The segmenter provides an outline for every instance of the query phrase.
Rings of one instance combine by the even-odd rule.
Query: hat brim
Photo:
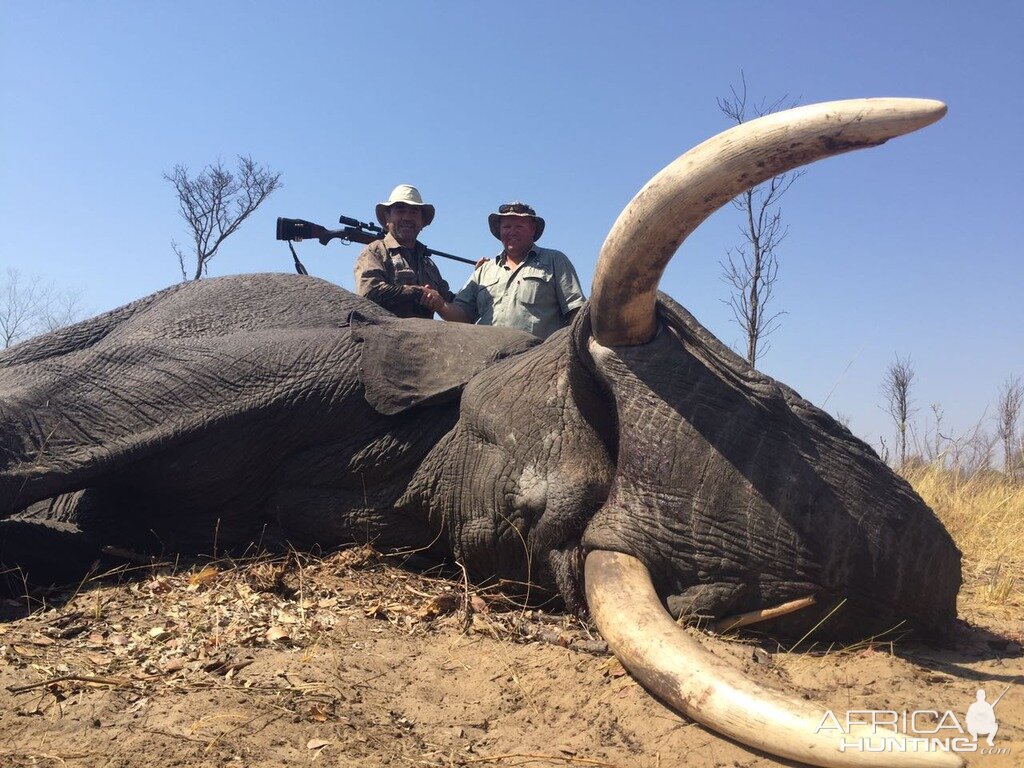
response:
[[[511,217],[530,218],[534,220],[536,228],[534,237],[534,241],[539,240],[545,228],[545,220],[539,216],[526,214],[519,214],[511,213],[505,214],[491,213],[488,218],[489,229],[494,237],[500,240],[500,220],[505,217]]]
[[[419,204],[408,202],[404,202],[404,204],[421,208],[423,213],[423,226],[426,227],[433,221],[435,214],[435,209],[433,205],[427,204]],[[386,212],[394,203],[377,203],[375,210],[377,220],[382,227],[386,227]]]

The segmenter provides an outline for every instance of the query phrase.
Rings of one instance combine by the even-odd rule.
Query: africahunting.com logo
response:
[[[995,708],[1009,689],[1009,684],[992,703],[988,703],[984,688],[977,691],[975,700],[960,717],[953,710],[848,710],[843,717],[830,710],[826,710],[816,729],[817,733],[832,734],[840,737],[840,751],[857,751],[883,753],[904,752],[942,752],[992,754],[1008,754],[1009,748],[995,746],[995,737],[999,729]]]

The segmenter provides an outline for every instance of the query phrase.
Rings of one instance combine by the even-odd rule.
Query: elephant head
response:
[[[22,529],[53,516],[90,538],[154,528],[195,548],[197,531],[215,529],[221,541],[333,545],[358,538],[462,563],[476,581],[499,580],[532,593],[559,594],[571,610],[589,611],[623,664],[657,696],[716,731],[780,756],[821,765],[872,765],[870,754],[841,751],[837,739],[816,732],[823,711],[759,688],[705,653],[676,623],[687,616],[718,618],[811,596],[814,606],[769,621],[765,630],[791,636],[862,637],[903,625],[940,633],[954,620],[961,557],[946,531],[914,491],[846,429],[783,385],[750,368],[658,288],[661,273],[686,236],[707,216],[744,190],[794,167],[842,152],[880,144],[940,119],[946,108],[935,101],[866,99],[807,106],[739,125],[684,154],[649,182],[622,213],[601,250],[590,302],[570,327],[541,344],[519,332],[395,318],[343,290],[304,276],[239,276],[181,286],[0,354],[0,515],[17,512],[0,557],[17,558]],[[956,757],[897,750],[884,752],[884,765],[957,765]],[[77,490],[71,502],[44,501]]]
[[[593,335],[586,346],[599,376],[613,393],[619,427],[616,472],[608,498],[585,533],[587,601],[599,627],[624,664],[652,691],[698,720],[741,741],[796,760],[831,765],[869,764],[863,754],[840,753],[814,730],[821,711],[756,688],[701,650],[664,610],[730,604],[732,610],[767,606],[806,593],[818,596],[817,609],[781,618],[775,631],[803,632],[820,627],[841,636],[880,631],[905,621],[933,633],[952,623],[960,580],[960,554],[942,526],[916,494],[851,433],[789,389],[753,371],[669,300],[657,307],[656,289],[663,270],[683,239],[714,210],[747,188],[799,165],[842,152],[875,145],[932,123],[946,113],[942,103],[915,100],[879,99],[818,104],[765,117],[723,133],[682,156],[651,180],[622,213],[606,240],[597,269],[590,308]],[[956,755],[883,753],[885,765],[960,765]],[[662,444],[678,446],[666,462]]]
[[[568,333],[476,375],[464,390],[458,423],[426,465],[439,480],[432,492],[435,513],[447,520],[455,554],[478,580],[491,576],[532,584],[553,582],[572,607],[589,611],[623,664],[660,698],[729,737],[792,759],[823,765],[872,765],[871,756],[841,751],[833,738],[815,733],[822,711],[752,685],[706,653],[676,623],[688,616],[722,617],[812,596],[814,606],[771,620],[765,631],[790,637],[863,638],[904,626],[940,634],[952,624],[960,581],[960,554],[945,529],[914,491],[848,430],[783,385],[753,370],[657,288],[663,270],[683,240],[705,217],[748,187],[802,164],[845,151],[871,146],[936,121],[946,108],[931,101],[880,99],[819,104],[766,117],[730,130],[680,157],[646,185],[620,216],[600,253],[590,304]],[[886,750],[884,765],[956,765],[957,757]]]

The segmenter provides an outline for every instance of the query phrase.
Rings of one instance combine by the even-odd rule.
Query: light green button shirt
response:
[[[507,268],[505,254],[486,262],[476,269],[465,286],[459,291],[454,300],[468,315],[472,321],[482,325],[506,326],[525,330],[543,339],[568,324],[570,313],[584,304],[585,300],[576,271],[566,255],[560,251],[538,247],[534,245],[523,262],[514,270]]]

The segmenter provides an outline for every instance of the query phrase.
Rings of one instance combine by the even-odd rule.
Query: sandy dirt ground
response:
[[[0,765],[6,766],[372,766],[611,766],[635,768],[789,765],[725,740],[663,707],[629,677],[593,630],[569,617],[521,609],[494,593],[464,589],[459,583],[406,572],[366,550],[350,550],[322,559],[263,561],[232,568],[208,565],[184,571],[147,569],[118,584],[89,585],[61,604],[26,614],[26,600],[4,602],[0,622]],[[992,601],[990,573],[966,570],[960,608],[962,621],[952,642],[944,646],[880,639],[841,649],[817,647],[811,638],[795,651],[755,637],[723,639],[691,629],[701,642],[766,685],[828,707],[841,719],[851,709],[952,711],[961,724],[980,687],[986,691],[1000,725],[991,754],[968,754],[970,766],[1024,766],[1024,597],[1019,591]]]

